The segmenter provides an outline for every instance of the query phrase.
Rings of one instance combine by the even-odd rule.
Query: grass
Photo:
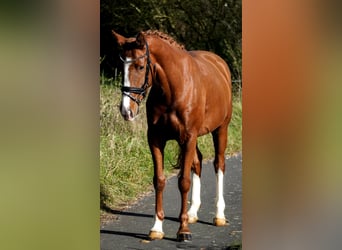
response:
[[[121,100],[120,90],[116,87],[112,85],[101,84],[100,87],[100,156],[100,169],[101,209],[105,211],[109,209],[119,209],[135,200],[139,195],[152,189],[153,166],[146,135],[147,128],[145,106],[145,102],[142,103],[140,109],[140,116],[136,118],[134,122],[127,122],[123,120],[118,108]],[[236,95],[233,102],[233,116],[229,128],[229,144],[227,147],[226,154],[230,155],[241,150],[241,135],[242,111],[241,98]],[[165,173],[168,177],[174,170],[173,166],[177,163],[178,147],[176,141],[169,141],[166,146],[165,151]],[[213,145],[211,135],[206,135],[198,138],[198,144],[205,160],[213,157],[214,153]]]

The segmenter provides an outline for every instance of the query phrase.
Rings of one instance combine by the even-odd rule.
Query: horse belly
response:
[[[211,132],[217,128],[222,124],[222,122],[218,122],[210,120],[211,121],[207,121],[203,123],[199,131],[198,135],[201,136],[207,134]]]
[[[202,124],[199,131],[199,136],[207,134],[219,127],[228,120],[229,120],[231,116],[231,112],[229,108],[229,104],[226,104],[228,100],[220,102],[216,100],[216,102],[206,106],[204,117]]]

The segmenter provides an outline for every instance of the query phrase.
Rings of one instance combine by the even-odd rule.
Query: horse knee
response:
[[[179,177],[178,182],[178,187],[181,192],[188,192],[190,188],[191,181],[190,178],[184,177]]]
[[[155,176],[153,180],[155,190],[159,191],[163,191],[163,190],[165,186],[165,176]]]

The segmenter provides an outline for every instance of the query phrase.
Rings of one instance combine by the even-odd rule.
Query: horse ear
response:
[[[127,39],[123,36],[117,33],[113,30],[112,29],[112,33],[118,44],[121,46],[126,43],[126,41]]]
[[[143,33],[144,32],[140,32],[137,36],[136,39],[136,43],[139,48],[143,48],[144,47],[146,42],[145,37]]]

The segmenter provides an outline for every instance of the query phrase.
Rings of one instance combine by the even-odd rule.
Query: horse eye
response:
[[[144,68],[144,66],[138,66],[139,71],[140,70],[143,70]]]

